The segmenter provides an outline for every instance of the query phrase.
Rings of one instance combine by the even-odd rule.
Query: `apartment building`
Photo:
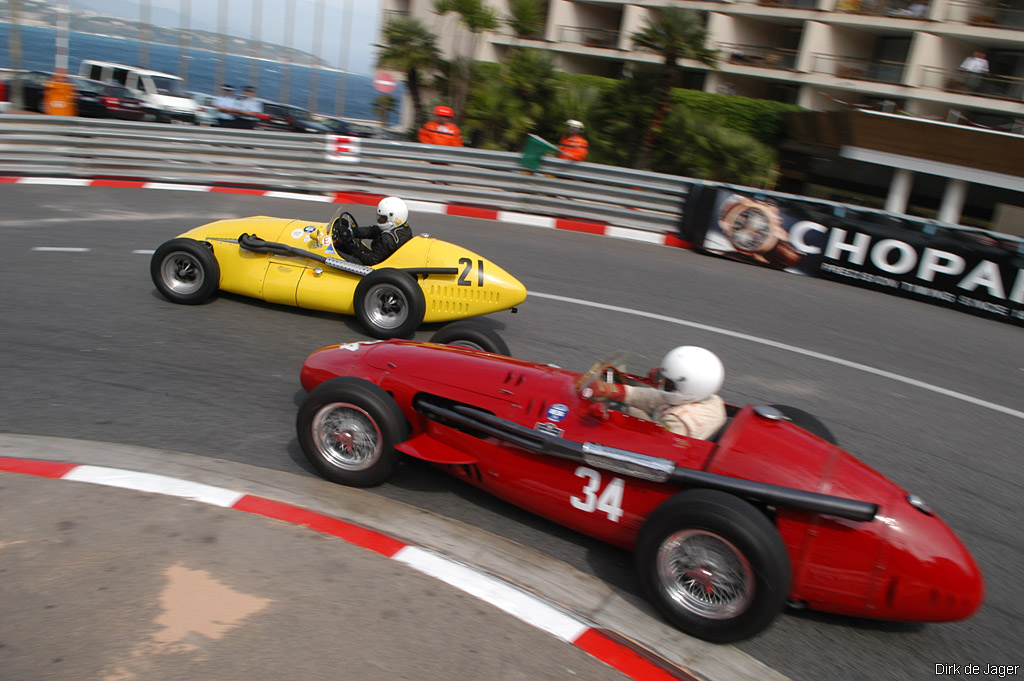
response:
[[[909,114],[922,120],[962,126],[966,135],[1024,135],[1024,0],[738,0],[717,2],[700,0],[548,0],[546,21],[542,33],[526,38],[514,36],[508,28],[485,34],[476,42],[476,59],[498,62],[512,46],[528,46],[548,51],[560,71],[618,77],[634,64],[659,62],[658,55],[633,48],[631,36],[667,5],[686,7],[705,12],[710,46],[720,51],[717,68],[711,69],[695,61],[683,61],[687,88],[795,103],[815,111],[839,111],[860,107]],[[1008,173],[981,169],[969,153],[961,161],[962,168],[929,165],[924,169],[942,174],[914,180],[924,166],[885,157],[885,173],[878,172],[879,154],[871,160],[837,157],[831,166],[838,174],[881,186],[887,207],[901,213],[915,194],[935,194],[940,219],[956,223],[965,203],[1024,205],[1024,158]],[[455,16],[435,16],[431,0],[381,0],[385,20],[394,12],[418,17],[439,36],[439,46],[450,57],[461,34]],[[971,73],[960,68],[966,58],[978,55],[987,61],[988,73]],[[509,14],[509,0],[486,0],[501,15]],[[999,148],[998,142],[975,145],[966,140],[965,148]],[[922,153],[927,153],[927,142],[922,140]]]

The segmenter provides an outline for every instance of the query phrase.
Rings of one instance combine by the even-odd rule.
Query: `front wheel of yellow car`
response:
[[[219,288],[220,272],[219,265],[211,249],[206,243],[186,238],[176,238],[164,243],[154,252],[150,267],[152,280],[160,293],[170,301],[182,304],[199,304],[208,299]]]
[[[425,312],[425,300],[422,290],[411,275],[391,268],[384,268],[370,273],[361,280],[355,291],[354,304],[356,315],[369,335],[378,339],[401,338],[408,337],[421,325]]]

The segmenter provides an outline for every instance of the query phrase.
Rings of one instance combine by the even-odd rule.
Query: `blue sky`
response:
[[[379,4],[377,0],[324,0],[324,19],[319,56],[331,65],[360,73],[370,74],[374,72],[375,50],[372,44],[378,40]],[[259,37],[266,42],[286,44],[285,14],[290,2],[295,4],[294,28],[291,46],[309,52],[315,52],[316,33],[314,26],[316,0],[260,0],[263,8]],[[159,26],[180,27],[182,2],[189,2],[191,28],[217,31],[220,0],[151,0],[151,22]],[[140,20],[141,3],[137,0],[70,0],[72,9],[84,9],[133,20]],[[246,38],[252,37],[253,0],[226,0],[228,34]],[[346,17],[351,17],[351,22],[346,22]]]

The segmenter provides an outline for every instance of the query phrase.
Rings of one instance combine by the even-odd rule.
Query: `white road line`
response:
[[[551,294],[529,291],[527,296],[558,301],[651,319],[702,330],[767,346],[810,357],[889,379],[1009,415],[1024,420],[1024,412],[897,374],[866,365],[779,342],[731,330],[658,314],[590,301]]]
[[[148,250],[143,249],[139,249],[137,250],[133,250],[132,252],[133,254],[152,255],[156,252],[152,249]]]
[[[40,246],[31,248],[32,251],[47,252],[89,252],[91,248],[71,247],[50,247]]]

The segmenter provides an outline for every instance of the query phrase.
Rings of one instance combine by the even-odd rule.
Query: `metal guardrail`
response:
[[[341,191],[396,195],[406,199],[483,206],[509,211],[593,221],[659,233],[676,233],[689,190],[696,181],[681,177],[545,157],[537,173],[519,164],[520,155],[515,153],[358,138],[345,161],[328,160],[329,136],[43,116],[7,115],[0,117],[0,174],[129,179],[157,182],[261,187],[284,191],[315,192]]]

